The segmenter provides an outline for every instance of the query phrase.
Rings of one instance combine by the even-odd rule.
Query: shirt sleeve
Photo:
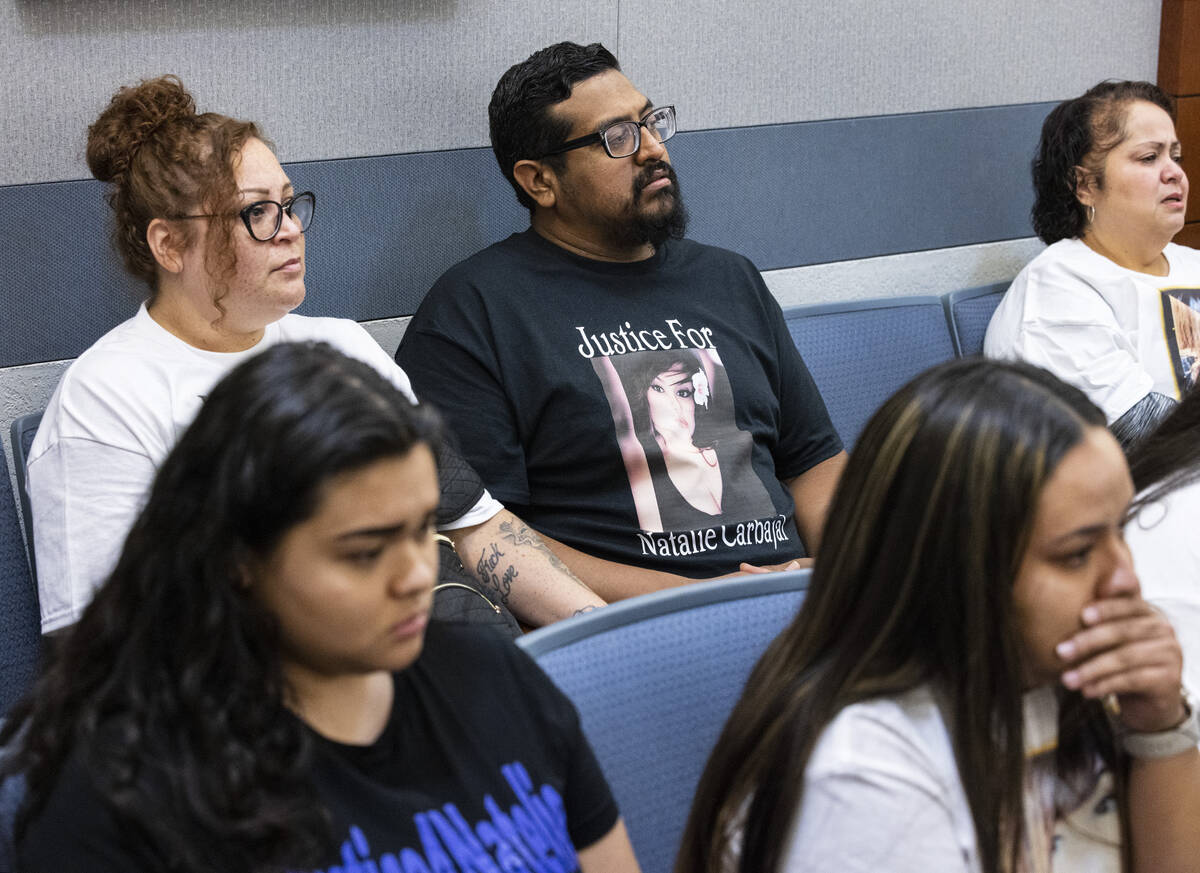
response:
[[[505,505],[527,505],[530,499],[525,456],[509,394],[502,383],[499,367],[483,326],[468,314],[469,302],[461,299],[465,292],[454,286],[453,280],[444,277],[436,283],[404,335],[396,354],[396,362],[407,372],[419,397],[441,412],[458,441],[463,456],[474,464],[486,487]]]
[[[571,706],[574,717],[574,752],[571,757],[566,803],[568,815],[568,830],[577,849],[587,848],[609,833],[616,824],[619,816],[616,803],[593,751],[579,723],[578,715]]]
[[[948,744],[941,772],[926,748],[912,736],[910,727],[864,713],[843,712],[822,734],[807,765],[800,808],[790,830],[780,870],[789,873],[804,871],[864,873],[887,869],[891,873],[964,873],[972,869],[969,847],[963,843],[973,840],[973,822],[956,820],[951,797],[962,790],[946,781],[958,779]],[[959,816],[970,816],[964,801],[959,808]]]
[[[1020,359],[1044,368],[1082,391],[1103,410],[1110,424],[1119,418],[1152,390],[1154,378],[1140,363],[1134,339],[1121,327],[1111,306],[1097,291],[1084,283],[1077,275],[1050,266],[1027,273],[1019,304],[1009,318],[1017,319],[1016,332],[1005,332],[1012,338],[1005,346],[994,340],[987,348],[988,356]]]
[[[414,404],[418,402],[409,378],[405,371],[393,361],[372,336],[358,323],[349,319],[327,319],[325,323],[330,323],[336,326],[337,332],[329,330],[330,338],[336,336],[338,349],[343,353],[370,365],[389,381]]]
[[[32,820],[17,846],[18,869],[27,873],[50,873],[54,871],[87,871],[91,873],[147,873],[161,868],[126,845],[112,811],[75,760],[70,759],[41,812]]]
[[[609,833],[618,821],[619,813],[615,800],[597,759],[583,731],[579,715],[574,705],[541,669],[533,659],[513,644],[508,647],[514,655],[522,686],[532,695],[527,705],[544,714],[566,752],[566,781],[563,799],[567,821],[568,832],[576,849],[587,848]]]
[[[147,455],[83,438],[61,438],[29,463],[28,472],[42,629],[45,634],[76,622],[97,588],[108,577],[116,563],[128,533],[143,504],[155,474],[155,465]]]
[[[823,399],[786,326],[781,307],[758,277],[777,351],[779,403],[780,416],[778,440],[774,453],[777,477],[783,481],[791,479],[842,451],[843,445],[832,423]]]
[[[939,797],[932,795],[926,787],[902,775],[865,769],[858,773],[828,774],[806,784],[800,811],[789,838],[780,870],[784,873],[823,871],[842,873],[873,873],[884,869],[892,873],[953,873],[970,869],[958,844],[949,812]]]

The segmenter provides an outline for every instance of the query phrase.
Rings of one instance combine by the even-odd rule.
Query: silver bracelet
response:
[[[1200,716],[1195,705],[1185,697],[1184,704],[1187,713],[1183,721],[1175,727],[1155,732],[1127,732],[1122,735],[1122,744],[1124,749],[1130,756],[1141,759],[1157,759],[1170,757],[1183,753],[1200,745]]]

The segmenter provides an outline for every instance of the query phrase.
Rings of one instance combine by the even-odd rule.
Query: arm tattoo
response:
[[[497,570],[505,553],[501,552],[495,543],[491,543],[490,550],[484,548],[476,565],[476,575],[485,588],[493,591],[504,605],[508,604],[513,580],[520,574],[511,564],[499,574]]]
[[[527,545],[543,553],[553,568],[564,574],[583,587],[588,588],[558,557],[545,543],[536,532],[530,529],[523,523],[519,523],[519,527],[514,526],[513,522],[505,521],[500,523],[499,527],[503,534],[502,538],[517,545]]]
[[[572,617],[584,614],[592,611],[598,608],[595,604],[589,604],[574,611]]]

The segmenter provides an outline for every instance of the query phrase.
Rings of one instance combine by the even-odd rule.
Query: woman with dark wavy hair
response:
[[[316,871],[358,864],[381,871],[446,869],[451,861],[503,867],[511,857],[538,858],[562,871],[637,871],[628,839],[572,706],[513,644],[476,627],[428,623],[438,559],[434,525],[439,493],[434,454],[439,435],[428,417],[373,368],[321,344],[279,344],[242,364],[218,384],[162,466],[111,576],[57,647],[33,691],[9,714],[0,741],[17,743],[9,769],[24,772],[29,789],[16,834],[21,869],[33,871]]]
[[[1184,224],[1189,189],[1174,124],[1172,102],[1162,90],[1149,82],[1107,81],[1056,107],[1044,122],[1032,173],[1036,197],[1032,213],[1034,230],[1049,247],[1020,272],[994,314],[985,339],[985,352],[989,357],[1022,359],[1044,367],[1085,392],[1104,412],[1118,439],[1126,446],[1154,428],[1200,373],[1200,253],[1170,242]]]
[[[800,612],[758,662],[715,747],[697,791],[676,867],[678,873],[770,873],[774,871],[1036,873],[1056,871],[1171,873],[1196,870],[1200,854],[1200,726],[1181,695],[1179,646],[1167,621],[1143,600],[1121,529],[1133,492],[1125,460],[1100,411],[1077,390],[1029,364],[972,360],[949,362],[919,376],[886,402],[865,427],[836,493],[809,590]]]

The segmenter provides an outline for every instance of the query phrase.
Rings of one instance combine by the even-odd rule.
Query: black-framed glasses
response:
[[[282,202],[270,200],[262,200],[251,203],[243,208],[237,213],[243,222],[252,238],[258,241],[268,241],[274,238],[281,228],[284,213],[297,222],[302,233],[306,231],[311,224],[315,211],[315,194],[309,190],[295,195]],[[181,219],[212,218],[220,216],[211,214],[195,214],[191,215],[174,216]]]
[[[668,140],[676,133],[676,113],[673,104],[653,109],[638,121],[620,121],[609,125],[597,132],[570,140],[542,155],[546,157],[597,143],[602,143],[606,152],[611,158],[623,158],[636,154],[641,147],[641,129],[645,128],[659,144]]]

